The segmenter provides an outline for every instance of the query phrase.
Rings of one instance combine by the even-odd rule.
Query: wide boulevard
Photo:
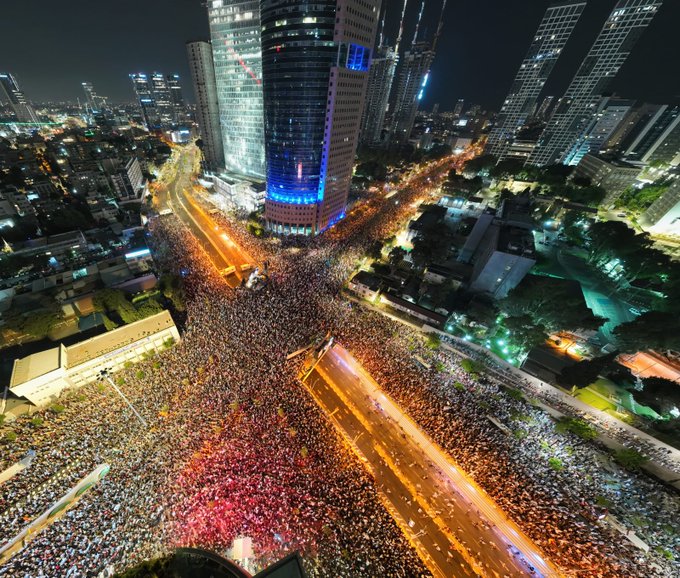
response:
[[[340,345],[334,345],[305,377],[305,384],[337,428],[341,430],[374,476],[391,511],[435,576],[470,576],[476,574],[499,577],[532,575],[552,576],[560,575],[545,561],[538,549],[505,515],[482,490],[478,488],[424,432],[414,424],[395,402],[387,398],[378,385]]]
[[[198,149],[194,144],[173,149],[173,155],[163,169],[155,186],[156,192],[155,199],[157,209],[162,212],[169,209],[178,216],[197,238],[219,271],[228,271],[233,267],[233,271],[224,276],[229,285],[234,287],[240,284],[247,272],[243,271],[243,265],[254,266],[252,260],[243,249],[222,231],[204,208],[200,206],[192,194],[194,177],[198,172]]]

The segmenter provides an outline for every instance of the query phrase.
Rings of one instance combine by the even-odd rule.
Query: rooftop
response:
[[[167,310],[152,316],[86,340],[67,348],[67,367],[71,368],[131,344],[145,337],[159,332],[174,326],[174,322]]]
[[[60,347],[56,347],[39,352],[20,359],[15,360],[10,383],[10,387],[21,384],[56,370],[60,368]]]

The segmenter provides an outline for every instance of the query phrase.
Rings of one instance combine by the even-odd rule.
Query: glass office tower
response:
[[[574,29],[586,5],[585,0],[575,1],[566,0],[553,3],[547,10],[534,37],[533,41],[517,73],[509,94],[505,100],[495,125],[488,138],[486,152],[502,160],[513,141],[516,133],[525,123],[534,110],[539,96],[546,82]]]
[[[569,152],[587,128],[597,110],[598,103],[639,39],[658,11],[664,0],[619,0],[606,21],[595,42],[580,67],[528,160],[528,164],[542,166],[559,163],[564,163]]]
[[[265,175],[264,134],[262,84],[262,65],[260,35],[260,2],[256,0],[241,1],[237,0],[208,0],[208,7],[210,28],[225,161],[226,168],[230,171],[261,180]]]
[[[371,56],[376,34],[380,0],[261,0],[262,54],[267,170],[267,193],[265,215],[268,227],[280,234],[316,234],[344,218],[365,95]]]

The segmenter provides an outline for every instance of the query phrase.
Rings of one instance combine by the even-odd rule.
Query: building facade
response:
[[[344,218],[361,120],[359,112],[363,109],[372,49],[377,29],[380,0],[303,0],[295,2],[280,0],[262,0],[261,5],[262,47],[267,173],[267,193],[265,215],[268,228],[280,234],[317,234]]]
[[[17,122],[24,123],[39,123],[40,119],[31,105],[26,98],[14,76],[10,73],[0,72],[0,88],[2,88],[2,93],[14,112]]]
[[[212,48],[211,43],[204,41],[186,43],[189,63],[196,100],[197,110],[197,120],[203,147],[202,151],[204,158],[205,168],[210,171],[215,171],[225,166],[225,162],[220,125],[220,118]]]
[[[411,48],[405,52],[402,58],[398,74],[391,124],[391,132],[390,143],[400,145],[408,142],[411,135],[420,103],[424,97],[429,80],[430,69],[436,53],[429,42],[419,42],[413,44]]]
[[[264,120],[263,113],[261,32],[260,19],[260,2],[256,0],[209,0],[208,9],[223,147],[224,163],[228,170],[248,177],[265,178]]]
[[[602,151],[609,138],[624,120],[634,105],[634,101],[605,97],[600,100],[597,109],[590,122],[564,159],[564,165],[577,166],[586,154],[596,154]]]
[[[658,162],[674,166],[680,165],[680,106],[660,105],[639,132],[624,154],[626,160],[649,164]]]
[[[534,37],[533,41],[517,73],[509,94],[504,102],[494,128],[489,135],[486,151],[499,159],[503,159],[517,132],[534,112],[539,96],[545,84],[583,12],[586,2],[582,0],[567,0],[552,4],[547,10]],[[543,115],[548,111],[543,109]]]
[[[676,179],[663,195],[653,203],[641,217],[641,222],[645,228],[657,234],[664,234],[678,236],[680,233],[680,179]]]
[[[578,70],[568,89],[538,141],[536,148],[528,162],[533,165],[542,166],[564,162],[566,156],[581,136],[590,123],[601,97],[628,57],[639,37],[649,25],[663,3],[663,0],[619,0],[606,21],[594,44]]]
[[[63,345],[15,360],[9,388],[13,395],[26,400],[37,407],[44,407],[55,402],[65,389],[81,387],[101,378],[100,374],[103,370],[112,373],[124,368],[126,364],[144,360],[148,354],[160,351],[171,342],[179,342],[180,336],[170,315],[166,310],[155,315],[70,346]]]
[[[624,191],[634,184],[642,169],[638,166],[614,159],[606,159],[593,154],[587,154],[580,161],[573,174],[575,178],[589,179],[592,185],[601,187],[606,190],[607,194],[602,205],[611,205],[619,198]]]
[[[398,62],[398,54],[391,46],[380,46],[371,64],[366,99],[361,122],[360,143],[369,146],[376,146],[383,143],[383,131],[385,127],[385,119],[389,104],[389,99]]]
[[[165,130],[175,128],[182,123],[184,116],[184,104],[181,91],[179,75],[164,75],[158,71],[149,76],[145,73],[135,73],[130,75],[134,91],[141,109],[143,118],[148,130]]]

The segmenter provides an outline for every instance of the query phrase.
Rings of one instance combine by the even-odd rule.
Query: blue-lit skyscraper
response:
[[[316,234],[332,225],[344,216],[351,178],[373,47],[379,14],[380,0],[261,0],[262,54],[267,172],[267,193],[265,212],[268,228],[282,234]]]
[[[226,168],[230,171],[261,180],[265,175],[263,101],[262,90],[262,65],[260,35],[260,2],[256,0],[208,0],[208,9],[224,154]]]

